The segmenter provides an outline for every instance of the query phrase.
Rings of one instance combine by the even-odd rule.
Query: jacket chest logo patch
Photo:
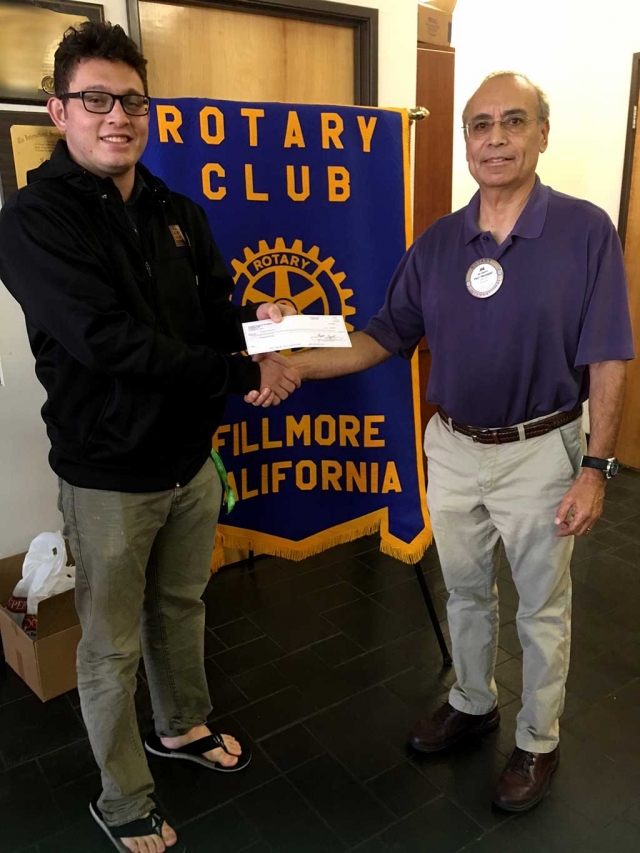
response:
[[[187,246],[187,244],[184,236],[179,225],[176,224],[168,226],[172,236],[175,244],[178,248]]]

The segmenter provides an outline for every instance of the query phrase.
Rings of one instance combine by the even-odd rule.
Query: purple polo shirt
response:
[[[499,247],[490,232],[481,232],[478,226],[480,197],[478,192],[468,206],[435,222],[407,251],[391,281],[383,307],[364,330],[389,352],[409,358],[424,333],[433,358],[426,399],[440,406],[457,422],[484,428],[510,426],[555,412],[572,410],[589,396],[589,363],[632,359],[634,355],[623,255],[617,234],[607,214],[592,204],[554,191],[537,180],[533,191],[509,237]],[[467,290],[466,275],[471,264],[483,258],[498,260],[504,271],[503,285],[494,295],[480,300]]]

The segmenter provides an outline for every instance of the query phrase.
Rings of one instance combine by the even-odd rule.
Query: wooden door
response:
[[[640,356],[640,136],[633,127],[630,150],[632,154],[629,186],[624,238],[625,250],[625,261],[629,284],[629,296],[636,354]],[[627,386],[620,434],[616,454],[622,464],[640,470],[640,358],[637,358],[628,365]],[[640,96],[636,104],[636,117],[640,111]]]
[[[451,212],[452,198],[452,174],[454,118],[453,114],[454,94],[455,52],[453,48],[435,46],[417,48],[417,78],[416,105],[428,107],[430,115],[427,119],[416,124],[414,219],[414,237],[418,236],[440,217]]]
[[[149,62],[149,83],[151,95],[158,97],[202,97],[240,100],[346,104],[356,104],[354,88],[355,36],[353,27],[209,6],[186,6],[143,0],[139,3],[140,33],[143,50]]]
[[[453,118],[455,54],[454,49],[440,46],[427,47],[419,46],[418,50],[417,91],[416,105],[428,108],[431,114],[427,119],[416,124],[414,199],[414,237],[418,236],[440,217],[451,212],[452,196]],[[425,399],[432,358],[427,343],[423,338],[419,346],[420,391],[421,397],[421,418],[423,430],[437,408]]]

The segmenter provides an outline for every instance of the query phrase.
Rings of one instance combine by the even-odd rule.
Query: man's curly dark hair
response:
[[[128,36],[120,25],[113,25],[107,22],[85,22],[80,25],[67,30],[55,53],[54,62],[54,88],[56,97],[61,97],[69,92],[69,85],[78,64],[84,60],[97,58],[124,62],[135,70],[141,78],[144,88],[144,93],[148,95],[146,60],[133,40]]]

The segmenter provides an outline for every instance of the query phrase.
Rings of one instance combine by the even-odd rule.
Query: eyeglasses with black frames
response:
[[[144,95],[134,94],[117,95],[102,91],[83,91],[68,93],[61,96],[61,100],[70,99],[81,99],[85,109],[90,113],[107,114],[113,110],[116,101],[120,102],[122,108],[127,115],[136,116],[143,116],[149,114],[150,104],[150,98]]]

